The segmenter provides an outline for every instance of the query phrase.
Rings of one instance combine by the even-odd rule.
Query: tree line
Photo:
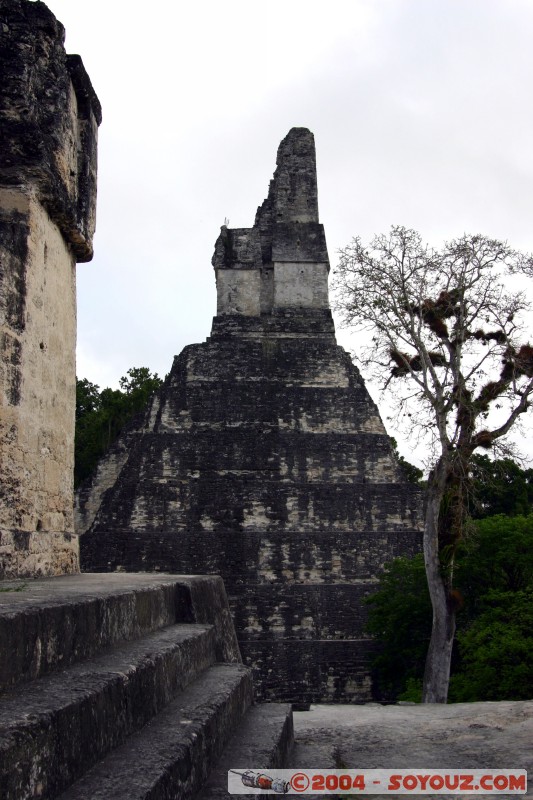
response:
[[[469,498],[470,520],[461,543],[456,552],[453,601],[457,623],[456,639],[452,655],[448,700],[452,702],[530,699],[533,695],[533,470],[522,468],[510,458],[491,461],[486,455],[475,455],[472,460],[472,483]],[[399,558],[387,565],[376,593],[368,598],[369,613],[368,632],[372,634],[378,644],[372,667],[374,690],[378,699],[386,701],[409,700],[419,702],[422,698],[422,685],[427,649],[431,634],[432,610],[423,556],[421,552],[413,558]]]
[[[133,368],[128,370],[126,375],[119,380],[120,389],[115,390],[108,388],[101,390],[99,386],[84,378],[76,380],[76,414],[74,488],[93,473],[99,460],[114,442],[126,424],[145,408],[149,399],[163,382],[156,373],[152,374],[147,367]]]

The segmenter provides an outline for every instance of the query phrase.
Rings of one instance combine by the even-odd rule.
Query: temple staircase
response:
[[[289,705],[254,705],[251,671],[242,665],[222,580],[214,575],[201,577],[118,573],[104,576],[88,574],[1,585],[0,600],[0,797],[4,800],[48,799],[75,800],[123,800],[210,797],[227,795],[227,768],[264,768],[284,766],[292,744],[292,717]]]

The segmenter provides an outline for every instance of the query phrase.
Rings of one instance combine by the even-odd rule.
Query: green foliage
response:
[[[76,420],[80,419],[91,412],[97,411],[100,406],[100,402],[99,387],[85,379],[77,379],[76,384]]]
[[[373,682],[380,699],[394,699],[405,689],[407,680],[418,678],[423,672],[431,629],[432,614],[423,557],[421,553],[412,558],[399,558],[387,565],[380,581],[380,590],[366,600],[370,607],[367,629],[380,643],[380,650],[373,662]]]
[[[422,701],[423,683],[422,678],[415,678],[409,677],[406,682],[406,689],[398,696],[398,700],[419,703],[423,702]]]
[[[99,459],[109,448],[126,424],[138,413],[144,409],[149,399],[162,383],[157,374],[152,375],[147,367],[129,369],[126,375],[119,380],[120,390],[105,389],[100,392],[99,387],[86,379],[77,380],[76,403],[75,472],[74,481],[76,487],[93,472]]]
[[[0,593],[15,592],[20,592],[24,591],[27,587],[27,583],[22,583],[15,586],[0,587]]]
[[[422,479],[424,474],[422,470],[416,466],[407,461],[403,456],[399,455],[398,458],[399,463],[403,469],[406,476],[408,482],[418,484],[423,483]]]
[[[132,368],[128,370],[127,375],[122,377],[119,382],[122,392],[128,396],[130,408],[135,411],[139,411],[145,406],[147,401],[163,382],[157,374],[151,375],[149,369],[145,367],[140,368]]]
[[[470,461],[472,484],[472,494],[470,502],[470,512],[473,518],[480,518],[500,514],[505,514],[511,516],[532,514],[533,510],[533,469],[523,469],[510,458],[492,460],[485,455],[474,454]]]
[[[533,515],[512,517],[499,515],[474,522],[472,534],[457,552],[455,572],[456,596],[464,606],[457,612],[457,638],[453,661],[449,700],[456,702],[505,699],[524,699],[533,696]],[[370,607],[368,629],[378,640],[380,647],[374,662],[374,677],[378,698],[420,701],[425,657],[431,629],[432,612],[426,584],[422,555],[417,555],[413,559],[401,558],[388,565],[380,583],[380,590],[368,600]]]
[[[533,587],[526,591],[508,592],[491,591],[484,598],[485,609],[466,630],[460,631],[457,636],[460,657],[461,671],[450,679],[450,698],[451,702],[459,702],[530,699],[533,695]]]
[[[394,437],[390,437],[394,452],[397,459],[404,472],[407,481],[412,483],[419,484],[423,483],[422,479],[424,474],[423,470],[407,461],[399,452],[396,439]]]
[[[457,570],[458,576],[457,581],[464,594],[468,610],[474,615],[481,606],[482,599],[489,590],[496,590],[502,592],[516,592],[525,590],[533,585],[533,515],[512,517],[498,515],[475,522],[473,537],[465,544],[464,554],[460,555]]]

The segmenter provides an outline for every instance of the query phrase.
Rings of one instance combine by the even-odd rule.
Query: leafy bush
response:
[[[488,700],[512,700],[531,699],[533,695],[533,589],[525,591],[511,592],[490,592],[483,598],[486,609],[467,629],[457,633],[461,671],[450,680],[450,701],[461,702]]]
[[[381,644],[372,666],[373,682],[379,699],[392,700],[405,690],[407,681],[422,676],[431,630],[432,613],[422,553],[412,558],[399,558],[387,565],[380,581],[380,590],[366,600],[370,607],[367,629]]]
[[[457,595],[462,606],[457,615],[457,635],[453,658],[449,697],[452,702],[533,698],[533,515],[512,517],[498,515],[475,521],[472,535],[457,553],[456,576]],[[420,700],[425,659],[431,628],[432,611],[426,584],[423,558],[420,554],[411,559],[400,558],[388,565],[380,580],[380,589],[368,599],[369,619],[367,629],[380,644],[373,664],[373,675],[376,697],[388,700]]]
[[[151,396],[161,386],[162,381],[157,374],[152,375],[147,367],[129,369],[126,375],[119,380],[120,390],[105,389],[100,391],[98,386],[85,379],[77,379],[76,396],[75,472],[74,481],[76,487],[93,472],[99,460],[116,439],[123,428],[135,415],[143,410]]]

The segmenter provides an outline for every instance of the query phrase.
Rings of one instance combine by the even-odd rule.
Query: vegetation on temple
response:
[[[100,391],[100,387],[85,378],[76,380],[76,425],[75,448],[75,488],[93,472],[99,459],[109,448],[126,424],[144,409],[149,399],[162,383],[156,372],[152,375],[148,367],[130,368],[119,381],[120,389],[116,390],[106,388]]]
[[[337,304],[346,325],[371,334],[371,343],[361,353],[360,362],[390,395],[398,424],[405,423],[413,440],[423,441],[431,448],[432,456],[426,491],[424,537],[424,562],[432,608],[432,625],[425,664],[423,698],[425,702],[446,702],[458,606],[455,592],[457,559],[468,523],[473,457],[478,448],[495,449],[528,410],[533,389],[533,348],[528,340],[528,313],[530,307],[524,292],[513,283],[513,275],[531,276],[533,260],[511,249],[507,244],[478,235],[466,236],[445,244],[439,252],[422,243],[419,233],[400,227],[393,227],[389,235],[376,236],[368,247],[357,238],[342,251],[336,274]]]

